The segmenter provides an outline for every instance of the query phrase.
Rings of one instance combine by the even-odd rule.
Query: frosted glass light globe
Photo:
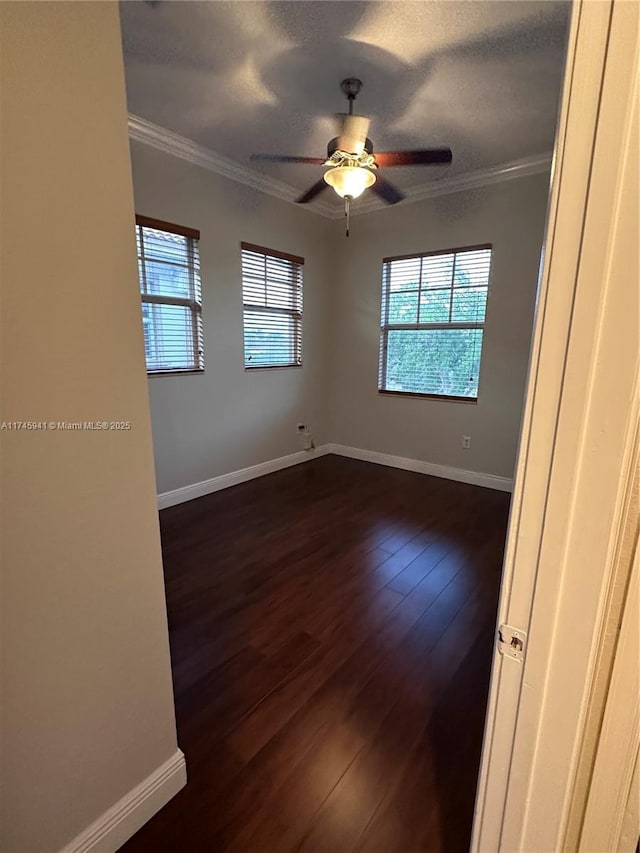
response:
[[[344,197],[348,196],[353,199],[357,198],[369,187],[375,182],[375,175],[368,169],[356,166],[339,166],[331,169],[324,174],[324,179],[335,191],[339,196]]]

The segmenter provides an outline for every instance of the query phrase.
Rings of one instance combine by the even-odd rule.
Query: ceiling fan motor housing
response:
[[[334,137],[336,138],[331,139],[327,146],[327,158],[330,158],[336,151],[340,150],[339,145],[339,137]],[[372,141],[367,137],[364,144],[364,151],[369,155],[373,154],[373,145]]]

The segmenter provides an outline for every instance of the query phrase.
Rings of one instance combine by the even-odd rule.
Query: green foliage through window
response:
[[[476,399],[478,395],[479,378],[491,259],[490,246],[413,257],[384,260],[383,267],[382,309],[379,376],[379,390],[388,391]]]

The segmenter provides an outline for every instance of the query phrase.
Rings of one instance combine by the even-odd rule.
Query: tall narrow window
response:
[[[242,274],[244,330],[244,364],[246,369],[281,367],[298,367],[302,365],[303,268],[304,262],[303,258],[242,242]]]
[[[383,259],[383,271],[379,374],[379,389],[381,393],[409,394],[465,401],[477,401],[484,327],[491,261],[491,245]]]
[[[200,234],[197,230],[136,215],[137,248],[147,373],[154,374],[200,372],[204,370],[200,270],[198,244]]]

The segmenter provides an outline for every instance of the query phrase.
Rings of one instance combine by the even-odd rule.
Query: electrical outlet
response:
[[[463,436],[462,439],[462,445],[463,449],[470,449],[471,445],[471,437],[469,436]]]

